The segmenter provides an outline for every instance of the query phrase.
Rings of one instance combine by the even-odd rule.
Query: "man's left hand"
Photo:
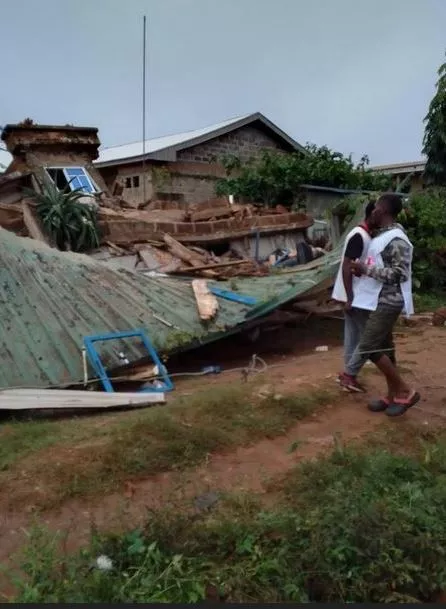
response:
[[[352,261],[351,264],[351,270],[354,275],[358,277],[362,275],[366,274],[366,265],[363,263],[357,260],[358,261]]]

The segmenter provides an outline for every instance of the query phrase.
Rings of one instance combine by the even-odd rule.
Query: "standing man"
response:
[[[413,313],[412,283],[411,274],[413,247],[402,227],[396,221],[402,209],[401,197],[390,192],[381,196],[378,200],[372,213],[372,223],[379,229],[369,246],[366,264],[362,259],[351,263],[352,272],[360,278],[356,286],[353,302],[353,306],[370,311],[360,342],[347,367],[347,374],[354,374],[369,358],[384,375],[387,383],[387,396],[368,405],[371,411],[385,411],[388,416],[400,416],[421,399],[419,393],[407,385],[398,372],[394,363],[393,328],[400,314],[404,311],[408,316]]]
[[[371,216],[374,209],[375,203],[371,202],[366,206],[364,222],[357,226],[347,235],[340,265],[331,298],[344,304],[344,366],[346,371],[350,360],[357,347],[368,317],[369,311],[353,305],[355,287],[359,280],[352,275],[351,263],[357,259],[365,263],[371,238],[370,232],[371,228]],[[357,382],[356,376],[360,369],[351,374],[344,372],[339,375],[338,380],[341,386],[349,391],[360,392],[364,391],[363,387]]]

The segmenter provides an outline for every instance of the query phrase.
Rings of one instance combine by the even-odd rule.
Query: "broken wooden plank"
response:
[[[112,242],[110,241],[105,241],[105,244],[113,250],[116,254],[121,255],[126,255],[128,254],[128,250],[125,249],[118,246]]]
[[[142,242],[133,243],[131,247],[136,251],[139,251],[139,249],[144,248],[148,247],[146,246],[151,246],[159,248],[164,248],[166,244],[164,242],[153,240],[149,240],[149,239]]]
[[[202,256],[190,250],[186,247],[167,234],[164,234],[164,241],[168,247],[171,252],[178,258],[188,263],[194,267],[199,267],[203,265],[203,260]]]
[[[12,389],[0,391],[0,410],[15,410],[69,408],[106,408],[132,406],[142,406],[148,404],[165,403],[165,393],[144,393],[104,392],[48,389]]]
[[[120,376],[115,378],[116,381],[144,381],[152,379],[158,376],[159,372],[157,371],[156,366],[150,365],[143,367],[141,366],[134,370],[130,370],[122,373]]]
[[[212,270],[227,267],[241,265],[251,261],[245,260],[237,260],[235,261],[228,261],[200,266],[196,266],[192,268],[182,268],[172,272],[177,274],[194,272]]]
[[[192,281],[192,286],[199,314],[201,320],[205,321],[209,321],[214,318],[218,310],[218,301],[215,295],[210,292],[206,280],[200,279],[196,279]]]

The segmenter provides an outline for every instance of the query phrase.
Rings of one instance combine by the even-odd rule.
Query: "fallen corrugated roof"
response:
[[[316,268],[276,274],[263,278],[238,279],[225,284],[219,282],[217,286],[256,297],[260,305],[253,307],[219,299],[220,308],[215,320],[205,326],[199,319],[190,280],[146,277],[126,270],[115,270],[86,256],[60,252],[34,240],[18,237],[2,228],[0,232],[0,334],[1,338],[0,387],[43,387],[79,382],[83,377],[81,352],[83,336],[144,328],[158,349],[164,352],[208,342],[228,333],[238,331],[247,320],[262,316],[333,276],[339,260],[339,248],[312,264]],[[145,355],[141,345],[126,342],[121,344],[109,343],[100,352],[105,365],[111,367],[119,364],[118,351],[124,351],[131,362]]]
[[[260,122],[267,128],[287,143],[291,150],[298,150],[305,153],[305,149],[260,113],[256,113],[234,118],[199,129],[151,139],[145,140],[145,156],[164,160],[174,160],[176,150],[199,144],[211,138],[220,136],[233,129],[240,128],[256,121]],[[143,141],[100,149],[96,165],[103,166],[136,160],[143,157]],[[160,151],[166,151],[162,158],[158,156]]]

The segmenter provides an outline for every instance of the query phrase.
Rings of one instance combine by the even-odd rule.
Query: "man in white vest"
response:
[[[402,209],[401,197],[393,193],[381,195],[376,204],[372,216],[372,223],[379,229],[369,246],[366,261],[357,260],[351,263],[352,272],[359,278],[354,291],[353,306],[370,311],[360,342],[346,368],[347,375],[353,373],[369,359],[375,364],[385,377],[387,382],[387,393],[384,397],[369,404],[370,411],[385,411],[388,416],[398,416],[403,414],[420,400],[420,394],[404,382],[394,363],[393,328],[400,314],[412,315],[413,311],[411,268],[412,264],[413,247],[404,230],[396,220]]]
[[[353,354],[358,345],[370,311],[353,306],[354,290],[359,280],[353,276],[350,263],[356,260],[366,261],[368,249],[371,239],[370,233],[371,229],[371,216],[376,203],[370,201],[365,210],[365,220],[349,232],[346,238],[340,266],[338,271],[331,298],[343,304],[344,310],[344,365],[346,369]],[[356,378],[359,369],[348,375],[345,371],[339,375],[338,381],[343,388],[353,392],[363,392],[364,388],[358,383]]]

